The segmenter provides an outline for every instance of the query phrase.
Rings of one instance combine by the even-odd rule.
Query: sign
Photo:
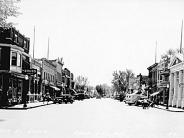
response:
[[[23,68],[22,73],[28,75],[33,75],[37,74],[37,70],[35,69],[24,69]]]

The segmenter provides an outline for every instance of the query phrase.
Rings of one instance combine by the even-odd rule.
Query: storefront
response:
[[[23,101],[23,91],[24,93],[23,84],[25,79],[25,75],[21,74],[13,73],[1,73],[0,76],[1,83],[0,84],[0,89],[1,105],[10,105],[21,104]]]

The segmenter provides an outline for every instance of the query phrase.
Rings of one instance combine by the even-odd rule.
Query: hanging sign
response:
[[[37,69],[24,69],[23,68],[22,73],[28,75],[33,75],[37,74]]]

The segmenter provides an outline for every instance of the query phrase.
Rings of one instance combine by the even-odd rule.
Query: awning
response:
[[[71,89],[71,92],[74,94],[78,93],[73,89]]]
[[[158,95],[161,91],[157,91],[157,92],[151,94],[150,96],[154,96]]]
[[[49,86],[51,87],[57,91],[61,90],[59,88],[54,86]]]

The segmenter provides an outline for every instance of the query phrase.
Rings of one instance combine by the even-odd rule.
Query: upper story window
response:
[[[21,56],[18,52],[17,54],[17,66],[20,67],[21,67]]]
[[[14,66],[17,66],[17,53],[16,52],[12,52],[12,60],[11,64]]]
[[[26,48],[27,42],[26,44],[26,40],[24,40],[24,48]]]
[[[17,43],[18,41],[18,36],[15,32],[14,41],[15,42]]]

